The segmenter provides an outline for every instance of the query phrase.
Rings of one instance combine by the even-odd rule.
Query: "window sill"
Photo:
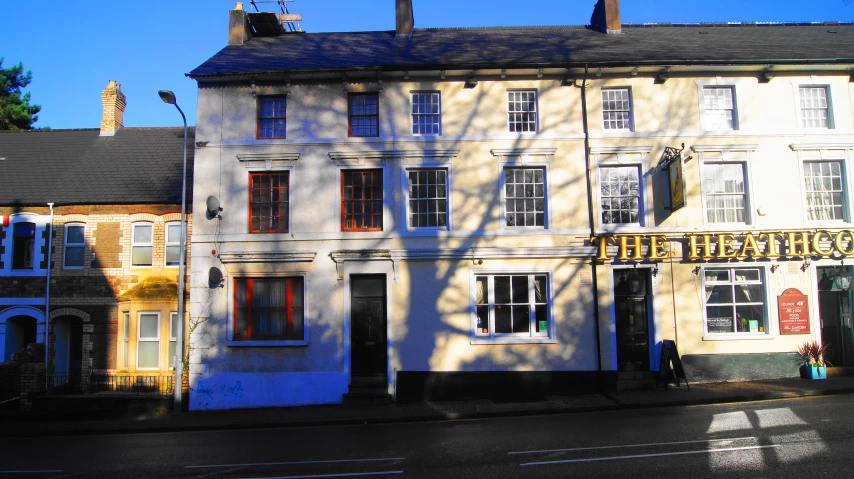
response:
[[[309,345],[307,340],[231,340],[227,340],[227,346],[232,347],[282,347],[305,346]]]
[[[738,340],[769,340],[777,338],[766,332],[760,333],[735,333],[713,334],[705,334],[702,339],[704,341],[715,341]]]
[[[479,337],[471,337],[471,345],[492,345],[515,344],[557,344],[557,340],[552,338],[544,337],[501,337],[497,338]]]

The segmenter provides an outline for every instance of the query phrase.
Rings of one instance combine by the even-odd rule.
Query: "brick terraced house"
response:
[[[0,132],[0,314],[0,363],[10,361],[31,343],[44,343],[48,325],[47,373],[54,375],[53,386],[93,377],[156,375],[171,387],[171,365],[177,321],[177,284],[179,255],[183,128],[124,128],[122,124],[126,100],[117,83],[112,79],[102,95],[104,114],[100,129]],[[188,172],[192,172],[192,147],[188,151]],[[187,143],[192,145],[192,128]]]

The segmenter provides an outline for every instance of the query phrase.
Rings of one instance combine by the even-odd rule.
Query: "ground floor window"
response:
[[[710,334],[739,334],[744,333],[767,334],[768,329],[762,268],[706,268],[704,272],[704,303],[706,316],[705,333]]]
[[[160,344],[160,313],[139,313],[138,328],[137,351],[137,369],[159,369]]]
[[[550,300],[548,288],[548,275],[543,273],[526,274],[514,273],[512,274],[479,274],[475,276],[473,296],[474,310],[474,333],[476,337],[487,339],[500,339],[523,340],[538,338],[548,338],[551,329]]]
[[[300,276],[276,278],[239,278],[235,280],[234,315],[234,332],[233,336],[235,340],[305,340],[304,309],[304,278]]]

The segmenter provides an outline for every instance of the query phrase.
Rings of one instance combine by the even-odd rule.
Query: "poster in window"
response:
[[[810,334],[810,323],[808,301],[808,297],[796,288],[788,288],[778,298],[778,306],[781,334]]]
[[[672,212],[676,211],[686,205],[685,194],[685,187],[683,173],[683,165],[680,154],[675,160],[669,163],[668,167],[669,175],[671,211]]]
[[[708,333],[712,334],[715,333],[732,333],[734,330],[734,321],[732,317],[708,317],[707,320],[707,325]]]

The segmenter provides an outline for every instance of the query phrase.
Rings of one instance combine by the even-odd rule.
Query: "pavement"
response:
[[[195,411],[178,414],[152,414],[115,418],[52,418],[5,414],[0,417],[0,437],[29,437],[132,433],[318,426],[486,418],[495,417],[570,413],[645,408],[730,403],[854,393],[854,376],[841,376],[818,380],[796,378],[756,381],[701,384],[686,386],[596,394],[550,397],[543,401],[509,403],[486,400],[429,402],[379,405],[325,405],[216,411]]]

